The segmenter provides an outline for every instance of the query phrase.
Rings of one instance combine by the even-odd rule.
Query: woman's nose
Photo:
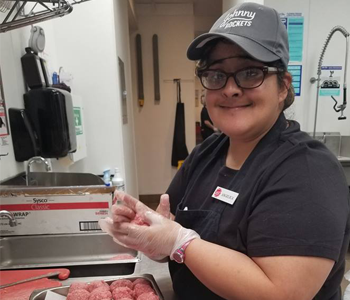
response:
[[[229,97],[234,97],[238,96],[242,94],[242,90],[237,84],[233,76],[232,76],[230,77],[229,77],[226,84],[223,88],[222,90],[222,94],[226,97],[231,98]]]

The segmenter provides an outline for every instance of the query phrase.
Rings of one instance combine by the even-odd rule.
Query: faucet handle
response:
[[[17,226],[17,219],[16,221],[15,217],[12,212],[5,210],[1,210],[0,213],[0,217],[7,217],[9,219],[9,223],[10,227],[14,227]]]

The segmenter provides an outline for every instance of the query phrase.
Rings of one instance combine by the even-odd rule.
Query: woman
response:
[[[214,24],[210,31],[194,40],[188,50],[188,58],[198,60],[197,73],[206,91],[206,103],[211,118],[222,134],[213,135],[195,148],[173,180],[156,213],[137,200],[122,193],[116,193],[116,198],[122,201],[122,205],[113,206],[113,222],[110,233],[116,241],[124,245],[141,251],[153,259],[159,259],[170,256],[169,266],[175,293],[182,299],[257,299],[280,300],[341,299],[340,283],[343,275],[345,263],[344,259],[349,243],[348,219],[349,213],[349,193],[345,177],[337,160],[322,143],[317,142],[301,131],[298,122],[286,120],[282,111],[292,104],[294,97],[291,85],[291,76],[287,71],[289,57],[287,32],[275,10],[255,3],[244,3],[231,9]],[[148,226],[139,226],[129,222],[139,215]],[[171,214],[168,207],[168,197],[170,201]]]

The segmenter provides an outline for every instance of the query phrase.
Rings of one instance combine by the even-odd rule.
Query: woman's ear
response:
[[[292,77],[290,73],[288,72],[287,71],[284,75],[283,82],[284,83],[283,86],[280,87],[279,98],[279,99],[281,102],[285,100],[288,94],[288,91],[290,87],[292,81]]]

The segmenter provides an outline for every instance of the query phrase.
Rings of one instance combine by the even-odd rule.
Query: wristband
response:
[[[188,241],[187,242],[177,249],[175,251],[171,256],[171,259],[180,264],[184,263],[185,259],[185,251],[188,246],[193,239],[192,239]]]

